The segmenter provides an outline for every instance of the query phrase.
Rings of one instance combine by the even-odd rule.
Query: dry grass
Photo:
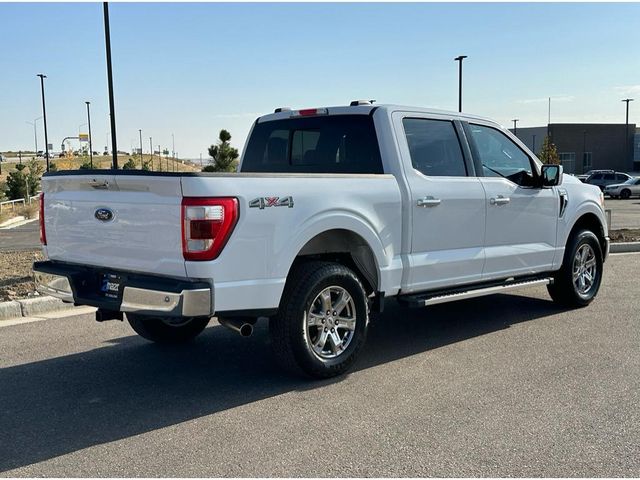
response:
[[[15,217],[18,216],[23,216],[27,219],[32,219],[37,217],[39,213],[39,201],[35,200],[30,204],[24,205],[18,205],[13,208],[5,206],[0,214],[0,223]]]

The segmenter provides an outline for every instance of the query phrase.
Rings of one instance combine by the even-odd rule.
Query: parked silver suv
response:
[[[625,173],[619,172],[610,171],[608,172],[597,172],[591,175],[586,179],[585,183],[595,185],[599,187],[603,191],[607,185],[624,183],[632,177]]]

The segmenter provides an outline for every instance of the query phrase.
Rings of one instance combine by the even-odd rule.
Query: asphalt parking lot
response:
[[[597,300],[586,309],[570,311],[556,308],[542,288],[413,310],[392,306],[372,322],[365,352],[354,373],[330,381],[314,382],[286,376],[274,365],[265,324],[246,340],[217,325],[210,326],[190,347],[163,348],[136,337],[125,322],[96,323],[87,316],[0,327],[0,472],[5,476],[577,476],[640,476],[640,287],[638,277],[640,254],[613,255],[606,265],[604,283]]]
[[[605,209],[609,209],[612,211],[610,229],[636,228],[640,228],[640,198],[633,197],[633,198],[626,200],[613,199],[605,198]]]

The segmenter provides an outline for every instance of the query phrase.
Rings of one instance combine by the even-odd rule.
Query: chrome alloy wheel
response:
[[[582,244],[576,252],[573,263],[573,281],[576,289],[579,295],[584,296],[587,294],[594,284],[596,280],[597,268],[596,256],[592,247],[588,244]]]
[[[330,286],[321,291],[313,301],[305,316],[305,332],[309,343],[315,355],[324,360],[339,357],[347,348],[353,338],[356,326],[356,313],[355,302],[346,289],[338,286]]]

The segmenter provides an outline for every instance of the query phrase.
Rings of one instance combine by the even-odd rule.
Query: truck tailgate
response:
[[[181,211],[182,194],[180,176],[151,176],[92,174],[88,175],[51,176],[43,178],[43,190],[45,198],[45,225],[47,241],[46,253],[50,259],[103,267],[182,277],[186,277],[185,265],[182,252]],[[96,212],[101,209],[108,210],[101,220]]]

